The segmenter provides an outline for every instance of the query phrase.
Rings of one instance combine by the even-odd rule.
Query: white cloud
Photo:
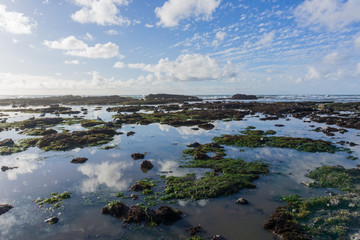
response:
[[[257,43],[260,45],[267,45],[271,44],[274,40],[275,36],[275,31],[272,31],[268,33],[265,33]]]
[[[212,16],[212,14],[219,5],[222,0],[169,0],[161,7],[157,7],[155,10],[156,16],[161,20],[156,24],[165,27],[174,27],[178,25],[181,20],[186,19],[191,17],[200,18],[204,20],[209,20]]]
[[[146,66],[146,64],[142,63],[137,63],[133,64],[128,64],[128,67],[132,69],[144,69]]]
[[[179,56],[175,61],[171,61],[167,58],[159,60],[158,64],[154,65],[137,64],[127,65],[131,68],[137,68],[141,69],[145,71],[152,72],[157,79],[160,80],[187,81],[215,80],[219,80],[233,77],[237,74],[230,62],[225,65],[220,65],[216,60],[205,55],[195,54],[184,54]]]
[[[23,15],[23,13],[7,11],[5,5],[1,4],[0,5],[0,29],[13,34],[30,34],[32,33],[32,29],[37,26],[37,25],[36,21],[28,17]]]
[[[113,67],[116,68],[125,68],[126,66],[124,62],[119,62],[121,61],[117,62],[116,62]]]
[[[94,40],[94,36],[87,32],[85,36],[85,39],[90,41]]]
[[[76,4],[82,8],[73,14],[71,16],[73,20],[82,23],[95,23],[102,26],[107,25],[129,25],[130,21],[126,18],[122,17],[119,13],[118,6],[124,6],[128,5],[129,1],[127,0],[74,0],[75,4]]]
[[[356,37],[354,41],[354,44],[356,48],[360,48],[360,35]]]
[[[118,35],[119,34],[118,31],[114,30],[115,29],[111,29],[104,32],[109,35]]]
[[[153,28],[155,26],[151,24],[145,24],[145,27],[148,28]]]
[[[311,27],[317,29],[324,27],[331,31],[335,31],[348,26],[353,23],[360,22],[360,16],[359,12],[360,6],[360,1],[358,0],[306,0],[295,9],[294,13],[296,21],[302,26],[307,27]]]
[[[227,32],[224,32],[220,31],[216,33],[216,39],[221,40],[219,41],[223,41],[225,38],[227,34],[225,33]]]
[[[79,60],[67,60],[63,63],[67,64],[71,64],[76,65],[80,64]]]
[[[125,57],[119,54],[119,48],[116,44],[109,42],[105,44],[97,44],[92,47],[89,46],[84,42],[78,39],[73,36],[70,36],[66,38],[62,38],[57,41],[50,41],[46,40],[42,43],[46,46],[53,49],[65,50],[66,55],[82,57],[93,58],[111,58],[116,56],[121,57]]]
[[[305,80],[307,80],[320,79],[322,75],[316,68],[312,66],[308,66],[308,71],[306,75]]]

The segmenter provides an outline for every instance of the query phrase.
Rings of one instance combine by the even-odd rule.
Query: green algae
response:
[[[56,126],[64,121],[64,119],[59,117],[60,118],[43,118],[29,119],[22,121],[13,122],[9,123],[0,123],[0,128],[7,129],[16,128],[23,129],[39,127],[43,127],[43,128]]]
[[[285,148],[294,149],[298,151],[309,152],[325,152],[334,153],[337,151],[343,151],[343,148],[339,148],[335,146],[330,142],[322,140],[315,140],[308,138],[299,138],[293,137],[275,136],[267,137],[262,135],[250,134],[244,135],[224,135],[220,137],[214,137],[213,140],[217,143],[227,145],[231,145],[241,147],[257,148],[258,147],[268,147]]]
[[[53,205],[49,208],[52,209],[61,208],[63,204],[63,200],[66,199],[68,199],[72,197],[70,192],[66,192],[62,193],[59,194],[54,192],[49,194],[52,197],[50,197],[43,199],[40,198],[34,201],[41,207],[45,204]]]
[[[305,199],[296,195],[292,195],[282,198],[290,204],[284,207],[284,211],[294,217],[294,221],[302,226],[310,234],[313,239],[349,239],[349,234],[358,227],[357,223],[360,219],[360,199],[358,194],[350,193],[341,195],[320,197]]]
[[[87,120],[82,120],[80,123],[82,127],[91,127],[99,125],[106,123],[102,121],[86,119]]]
[[[22,134],[34,136],[42,136],[50,134],[57,133],[57,131],[53,129],[47,129],[41,128],[39,129],[27,129],[20,132],[18,133],[21,134]]]
[[[309,186],[314,187],[337,188],[343,191],[352,192],[359,192],[360,188],[360,169],[346,169],[341,166],[321,166],[309,172],[306,176],[317,181]]]
[[[81,147],[96,146],[106,144],[113,140],[113,137],[116,133],[116,131],[110,128],[97,128],[84,131],[75,131],[71,133],[66,132],[47,135],[41,138],[25,139],[21,141],[22,146],[32,147],[36,146],[45,151],[55,151],[72,149],[77,147]]]
[[[12,145],[14,146],[1,146],[0,149],[0,155],[9,155],[24,151],[26,150],[26,148],[20,145],[16,144]]]

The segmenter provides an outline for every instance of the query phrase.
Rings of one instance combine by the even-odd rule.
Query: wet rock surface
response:
[[[15,144],[13,140],[11,139],[5,139],[1,141],[0,142],[0,146],[6,146],[11,147]]]
[[[54,224],[58,222],[59,220],[59,218],[55,216],[50,218],[49,218],[44,221],[46,223],[50,224]]]
[[[0,215],[1,215],[9,211],[13,208],[13,206],[9,204],[0,204]]]
[[[18,168],[19,167],[14,167],[2,166],[1,169],[1,171],[5,172],[6,171]]]
[[[148,160],[144,160],[141,164],[141,168],[148,170],[151,170],[153,168],[153,164]]]
[[[132,153],[131,156],[134,160],[144,159],[145,158],[145,154],[141,153]]]
[[[310,240],[311,238],[305,231],[302,227],[293,221],[293,217],[285,212],[283,208],[279,206],[266,222],[264,225],[264,228],[270,231],[275,235],[281,239],[284,240]]]
[[[84,163],[89,159],[85,157],[77,157],[79,158],[72,159],[71,162],[72,163],[76,164],[80,164]]]
[[[145,208],[138,205],[132,206],[130,207],[123,203],[119,201],[114,201],[116,202],[111,202],[107,205],[101,209],[101,213],[110,215],[117,218],[121,218],[127,223],[140,223],[144,222],[158,225],[159,224],[170,225],[182,218],[182,211],[174,209],[168,206],[161,206],[155,211],[149,208]]]

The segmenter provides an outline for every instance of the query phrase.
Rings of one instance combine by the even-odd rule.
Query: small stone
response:
[[[212,240],[224,240],[226,239],[222,236],[220,235],[216,235],[210,238]]]
[[[46,223],[50,224],[54,224],[58,222],[59,220],[59,218],[55,216],[50,218],[49,218],[44,221]]]
[[[202,227],[199,225],[195,225],[197,226],[193,226],[191,227],[186,229],[189,233],[191,236],[195,236],[194,235],[199,233],[203,231]]]
[[[1,215],[7,212],[11,209],[13,208],[13,206],[9,204],[0,204],[0,215]]]
[[[241,198],[237,199],[235,203],[239,204],[243,204],[244,205],[249,204],[248,200],[247,200],[244,198]]]
[[[317,182],[313,180],[309,180],[311,181],[304,181],[301,183],[307,187],[310,187],[317,184]]]
[[[134,200],[138,199],[138,195],[136,194],[131,194],[130,196],[132,200]]]
[[[131,136],[135,134],[135,132],[133,131],[129,131],[127,134],[127,136]]]
[[[148,160],[144,160],[141,164],[141,168],[148,169],[146,170],[151,170],[153,168],[153,164]]]
[[[144,159],[145,155],[146,154],[138,153],[134,153],[132,155],[131,153],[131,157],[135,160],[142,159]]]
[[[79,158],[72,159],[71,162],[72,163],[76,164],[80,164],[85,163],[88,159],[89,158],[81,157],[77,157]]]
[[[353,203],[351,203],[347,206],[353,208],[355,207],[355,204]]]

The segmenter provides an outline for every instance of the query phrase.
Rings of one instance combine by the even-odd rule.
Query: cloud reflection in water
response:
[[[89,164],[83,165],[78,167],[78,170],[83,174],[90,178],[84,180],[81,185],[81,191],[82,193],[95,191],[101,184],[103,184],[109,187],[114,188],[119,191],[127,189],[131,180],[128,178],[124,178],[124,174],[125,170],[133,165],[133,163],[119,162],[113,163],[109,163],[108,161],[100,164]]]

